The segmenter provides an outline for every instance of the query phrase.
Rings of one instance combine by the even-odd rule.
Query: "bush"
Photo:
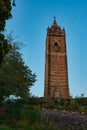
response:
[[[64,106],[66,101],[65,99],[57,99],[54,101],[56,105]]]
[[[17,122],[16,127],[17,128],[23,130],[24,130],[28,129],[29,125],[28,121],[26,120],[22,120],[21,122],[21,120]]]
[[[30,124],[31,124],[38,120],[39,118],[40,120],[40,111],[35,109],[36,108],[30,107],[25,107],[21,109],[21,120],[28,120]]]
[[[4,124],[10,127],[15,128],[15,126],[22,126],[20,124],[24,125],[25,124],[27,128],[27,124],[31,125],[32,124],[35,122],[38,122],[36,121],[40,120],[40,113],[39,109],[32,106],[27,105],[29,104],[25,104],[14,102],[16,103],[11,103],[9,106],[9,107],[6,112],[6,114],[3,119],[4,120],[0,119],[0,124]]]
[[[72,111],[78,111],[79,109],[79,105],[77,104],[68,104],[70,105],[65,105],[64,109],[65,107],[65,110]]]
[[[16,130],[11,128],[10,128],[4,125],[1,125],[0,128],[0,130]]]
[[[75,99],[76,103],[77,103],[81,106],[86,106],[87,104],[87,98],[81,97],[79,98],[77,98]]]
[[[22,105],[20,104],[15,103],[11,103],[7,111],[6,116],[6,121],[5,121],[7,125],[12,126],[14,128],[16,123],[20,120],[21,115],[21,111],[20,111],[22,107]]]
[[[40,106],[43,108],[49,109],[53,109],[57,107],[56,106],[54,102],[47,102],[42,105]]]
[[[54,100],[42,101],[41,99],[41,105],[40,103],[38,108],[38,105],[33,104],[36,99],[34,99],[32,104],[34,105],[31,105],[28,101],[27,103],[22,101],[23,102],[19,101],[13,103],[9,103],[9,104],[6,114],[2,120],[0,117],[0,130],[53,130],[49,124],[47,125],[41,120],[40,115],[40,108],[52,109],[56,109],[55,108],[63,110],[63,109],[67,110],[72,111],[84,112],[87,113],[87,105],[83,105],[83,107],[81,102],[80,104],[80,99],[74,99],[74,101],[70,103],[69,104],[68,100],[63,99],[59,100]],[[84,104],[85,104],[86,99],[83,100]],[[1,128],[1,124],[5,124],[2,126]],[[82,98],[81,101],[82,103]],[[7,126],[9,127],[4,127]],[[12,128],[14,129],[11,129]]]

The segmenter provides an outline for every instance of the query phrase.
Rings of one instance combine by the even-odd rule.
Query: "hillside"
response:
[[[28,98],[30,99],[26,102],[22,100],[12,101],[14,102],[10,101],[2,104],[0,104],[0,130],[87,130],[87,98],[71,99],[63,99],[57,100],[59,99],[46,100],[38,98]]]
[[[57,129],[62,130],[87,130],[87,115],[78,113],[79,112],[71,112],[63,110],[62,111],[55,109],[52,110],[48,109],[43,109],[41,115],[43,121],[43,125],[46,124],[44,125],[48,125],[48,123],[51,128],[55,128],[57,130]]]

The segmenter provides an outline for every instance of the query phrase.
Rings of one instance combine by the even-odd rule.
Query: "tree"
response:
[[[1,69],[2,62],[5,56],[11,48],[11,47],[10,43],[9,45],[7,39],[4,38],[6,37],[2,34],[0,34],[0,67]]]
[[[12,12],[11,14],[12,6],[15,6],[14,0],[0,0],[0,31],[4,31],[6,23],[6,20],[10,19],[11,17],[12,19]]]
[[[5,55],[6,55],[10,48],[11,47],[5,38],[4,34],[1,33],[5,30],[6,20],[7,20],[11,18],[12,18],[12,12],[11,14],[12,6],[15,6],[15,4],[14,0],[0,0],[0,68],[1,66],[1,65]]]
[[[0,96],[1,100],[5,97],[9,96],[10,95],[14,95],[19,96],[24,99],[27,99],[30,95],[30,90],[31,86],[35,83],[36,79],[36,75],[32,73],[31,69],[27,66],[23,60],[22,55],[19,50],[20,50],[21,46],[21,44],[17,42],[15,42],[11,35],[8,37],[8,41],[12,46],[12,48],[8,53],[5,58],[5,62],[0,70]]]

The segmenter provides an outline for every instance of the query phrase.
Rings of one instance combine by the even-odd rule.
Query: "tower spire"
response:
[[[56,17],[54,15],[54,20],[56,20]]]
[[[56,17],[54,16],[53,26],[58,26],[56,21]]]

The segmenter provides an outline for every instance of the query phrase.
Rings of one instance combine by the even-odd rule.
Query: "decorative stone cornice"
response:
[[[60,28],[58,25],[56,21],[56,17],[54,17],[53,25],[52,26],[47,28],[47,35],[53,36],[51,35],[55,36],[53,35],[58,36],[63,36],[65,32],[65,30]]]

